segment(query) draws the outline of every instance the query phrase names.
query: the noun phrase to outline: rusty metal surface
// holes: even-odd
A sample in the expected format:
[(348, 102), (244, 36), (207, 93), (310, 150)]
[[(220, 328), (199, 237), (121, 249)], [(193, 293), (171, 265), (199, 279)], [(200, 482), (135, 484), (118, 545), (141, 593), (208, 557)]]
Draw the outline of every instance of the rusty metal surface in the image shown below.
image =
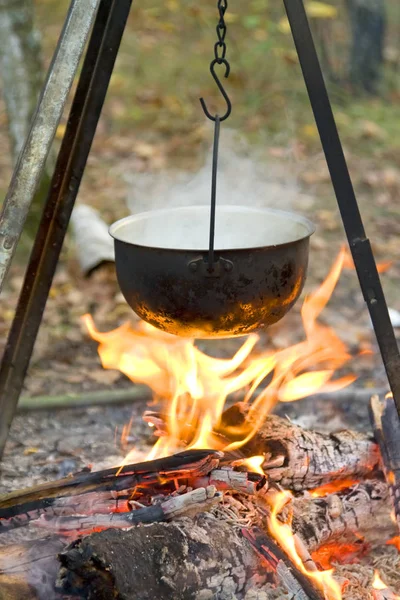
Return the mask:
[[(227, 270), (222, 267), (216, 277), (207, 276), (205, 259), (196, 250), (180, 251), (137, 246), (115, 239), (115, 250), (117, 277), (122, 292), (128, 303), (142, 319), (167, 332), (185, 337), (203, 338), (220, 338), (244, 335), (266, 327), (280, 320), (291, 308), (301, 293), (307, 272), (309, 247), (309, 237), (289, 243), (263, 248), (220, 251), (224, 263), (233, 265)], [(198, 264), (198, 269), (192, 270), (193, 261)]]
[(100, 0), (72, 0), (62, 33), (51, 64), (39, 103), (32, 121), (31, 128), (16, 165), (7, 195), (4, 201), (0, 218), (0, 292), (2, 287), (22, 231), (32, 201), (44, 167), (47, 157), (85, 46)]

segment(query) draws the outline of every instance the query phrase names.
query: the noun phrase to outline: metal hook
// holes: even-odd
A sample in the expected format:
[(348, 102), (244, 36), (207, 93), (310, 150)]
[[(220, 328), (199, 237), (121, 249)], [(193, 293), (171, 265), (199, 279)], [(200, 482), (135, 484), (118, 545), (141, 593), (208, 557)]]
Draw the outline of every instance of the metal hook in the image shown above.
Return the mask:
[[(230, 66), (227, 60), (223, 58), (219, 59), (214, 59), (210, 66), (210, 70), (213, 77), (220, 91), (226, 102), (227, 106), (227, 110), (224, 116), (219, 118), (220, 122), (224, 121), (230, 116), (232, 109), (231, 102), (227, 94), (220, 81), (218, 76), (215, 71), (215, 64), (225, 64), (225, 78), (229, 77), (230, 70)], [(200, 100), (201, 105), (206, 116), (211, 120), (215, 122), (217, 117), (212, 116), (208, 110), (205, 102), (202, 97)]]

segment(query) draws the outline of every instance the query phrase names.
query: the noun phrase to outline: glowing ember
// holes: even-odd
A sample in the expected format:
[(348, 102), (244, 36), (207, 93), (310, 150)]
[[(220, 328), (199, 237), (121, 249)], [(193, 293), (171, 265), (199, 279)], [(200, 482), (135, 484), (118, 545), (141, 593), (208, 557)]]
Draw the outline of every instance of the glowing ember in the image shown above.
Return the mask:
[[(388, 546), (389, 545), (393, 545), (400, 553), (400, 536), (397, 536), (386, 542)], [(396, 522), (396, 520), (393, 521)]]
[(281, 493), (277, 493), (274, 499), (270, 518), (268, 520), (268, 527), (270, 532), (289, 557), (293, 563), (300, 571), (311, 579), (317, 587), (323, 591), (326, 600), (342, 600), (342, 595), (340, 585), (333, 579), (333, 570), (317, 571), (309, 571), (305, 566), (302, 558), (299, 554), (295, 537), (293, 534), (290, 523), (281, 522), (277, 517), (291, 498), (291, 494), (286, 491)]
[(333, 563), (340, 563), (341, 565), (359, 562), (361, 556), (367, 552), (368, 548), (368, 544), (358, 543), (351, 543), (347, 542), (345, 543), (332, 543), (320, 546), (317, 550), (311, 553), (313, 559), (322, 569), (327, 570), (331, 569)]
[(359, 483), (357, 480), (351, 479), (347, 479), (339, 481), (334, 481), (314, 489), (310, 492), (311, 496), (316, 497), (323, 497), (329, 494), (333, 493), (337, 493), (341, 491)]

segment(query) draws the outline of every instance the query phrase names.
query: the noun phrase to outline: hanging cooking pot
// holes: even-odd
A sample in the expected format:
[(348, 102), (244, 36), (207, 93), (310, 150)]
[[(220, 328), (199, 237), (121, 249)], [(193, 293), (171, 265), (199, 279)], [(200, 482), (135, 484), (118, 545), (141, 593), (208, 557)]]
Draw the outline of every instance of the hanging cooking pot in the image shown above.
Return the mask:
[(117, 277), (122, 292), (129, 305), (145, 321), (169, 333), (192, 338), (218, 338), (240, 336), (266, 327), (280, 320), (294, 304), (302, 291), (308, 265), (309, 239), (314, 231), (314, 225), (308, 220), (294, 213), (277, 210), (220, 205), (216, 207), (217, 226), (215, 233), (214, 263), (210, 268), (208, 238), (210, 208), (206, 206), (193, 206), (158, 210), (130, 216), (113, 224), (109, 230), (114, 239)]

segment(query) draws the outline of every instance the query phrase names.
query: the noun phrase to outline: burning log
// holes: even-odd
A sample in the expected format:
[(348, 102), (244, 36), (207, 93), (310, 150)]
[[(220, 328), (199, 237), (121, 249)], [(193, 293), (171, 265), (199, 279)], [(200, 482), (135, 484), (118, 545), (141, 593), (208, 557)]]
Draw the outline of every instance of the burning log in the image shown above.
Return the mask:
[[(271, 587), (267, 582), (279, 579), (281, 586), (291, 592), (296, 591), (298, 600), (322, 600), (323, 596), (305, 576), (301, 574), (273, 541), (260, 531), (249, 532), (245, 530), (241, 533), (227, 523), (208, 513), (201, 513), (193, 519), (183, 518), (171, 523), (158, 523), (148, 526), (140, 526), (124, 532), (111, 530), (93, 534), (73, 543), (59, 556), (62, 566), (59, 579), (59, 587), (64, 593), (107, 600), (117, 597), (121, 600), (132, 600), (137, 597), (142, 600), (180, 598), (190, 599), (235, 598), (239, 600), (245, 598), (247, 590), (264, 591), (266, 598)], [(260, 544), (261, 534), (264, 548), (268, 544), (268, 553), (264, 553), (262, 563), (259, 559), (263, 552), (254, 547)]]
[(213, 485), (206, 488), (199, 488), (183, 494), (171, 497), (155, 505), (139, 508), (130, 512), (105, 514), (95, 514), (91, 516), (69, 516), (56, 518), (46, 515), (35, 521), (36, 525), (62, 533), (76, 533), (80, 535), (89, 531), (112, 528), (120, 528), (125, 529), (137, 524), (142, 524), (169, 521), (186, 513), (191, 514), (205, 510), (217, 503), (222, 501), (222, 494), (216, 490)]
[[(280, 580), (284, 582), (286, 588), (289, 593), (291, 598), (296, 598), (296, 600), (323, 600), (324, 597), (320, 591), (314, 587), (311, 580), (294, 566), (283, 551), (271, 540), (271, 538), (258, 528), (253, 528), (250, 530), (241, 530), (244, 536), (251, 544), (261, 558), (266, 562), (269, 567), (273, 566)], [(304, 562), (310, 572), (316, 572), (317, 568), (311, 557), (308, 552)]]
[(358, 540), (362, 539), (370, 545), (381, 545), (395, 534), (395, 527), (390, 514), (390, 490), (384, 481), (372, 480), (351, 487), (338, 493), (332, 493), (322, 497), (293, 498), (287, 508), (292, 514), (292, 520), (293, 531), (299, 535), (311, 552), (318, 550), (321, 546), (335, 541)]
[[(269, 481), (280, 484), (283, 488), (298, 491), (316, 488), (335, 481), (371, 478), (381, 470), (381, 461), (379, 448), (370, 436), (348, 430), (327, 434), (306, 430), (278, 416), (269, 415), (249, 442), (240, 450), (248, 456), (264, 454), (265, 460), (262, 466)], [(243, 428), (248, 423), (252, 426), (251, 408), (244, 404), (236, 404), (222, 414), (221, 430), (235, 432), (235, 428)]]
[(58, 600), (68, 594), (83, 598), (92, 597), (101, 600), (141, 598), (139, 599), (182, 597), (186, 599), (226, 597), (242, 599), (249, 589), (264, 591), (267, 598), (272, 582), (294, 594), (300, 600), (321, 600), (323, 596), (301, 573), (273, 540), (261, 530), (246, 531), (216, 515), (202, 512), (194, 517), (181, 517), (169, 523), (157, 523), (132, 527), (132, 523), (123, 523), (128, 531), (113, 529), (89, 534), (66, 547), (66, 541), (53, 538), (28, 542), (16, 547), (5, 547), (0, 553), (0, 587), (2, 600)]
[(95, 492), (132, 490), (141, 486), (145, 487), (152, 486), (152, 491), (178, 478), (201, 477), (208, 474), (217, 467), (223, 454), (219, 452), (210, 450), (195, 450), (180, 453), (166, 458), (91, 473), (85, 472), (75, 476), (44, 484), (25, 490), (0, 496), (0, 531), (27, 524), (28, 520), (36, 519), (61, 498), (71, 496), (76, 496)]
[(398, 526), (400, 529), (400, 441), (399, 436), (400, 428), (400, 424), (398, 415), (393, 397), (389, 396), (382, 398), (375, 396), (371, 400), (371, 418), (373, 422), (375, 436), (380, 448), (385, 476), (390, 487), (394, 510)]
[(62, 591), (68, 594), (78, 594), (82, 597), (106, 600), (117, 597), (121, 600), (130, 600), (134, 598), (167, 600), (173, 597), (187, 599), (220, 597), (223, 590), (229, 593), (229, 597), (243, 598), (247, 586), (254, 583), (254, 573), (261, 575), (255, 555), (248, 544), (227, 524), (216, 520), (212, 515), (202, 514), (193, 519), (184, 518), (172, 523), (158, 523), (148, 526), (135, 527), (129, 531), (109, 530), (91, 535), (72, 544), (60, 557), (62, 567), (59, 580)]

